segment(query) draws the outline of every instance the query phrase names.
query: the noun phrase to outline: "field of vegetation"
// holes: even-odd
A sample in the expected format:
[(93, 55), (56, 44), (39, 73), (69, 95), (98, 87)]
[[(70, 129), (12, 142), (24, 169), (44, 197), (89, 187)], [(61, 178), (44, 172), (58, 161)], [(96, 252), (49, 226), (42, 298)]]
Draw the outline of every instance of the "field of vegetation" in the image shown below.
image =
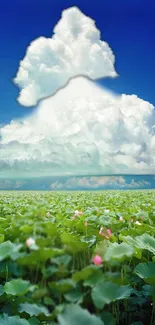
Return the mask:
[(0, 325), (37, 325), (41, 324), (52, 325), (135, 325), (155, 325), (155, 191), (104, 191), (102, 192), (0, 192)]

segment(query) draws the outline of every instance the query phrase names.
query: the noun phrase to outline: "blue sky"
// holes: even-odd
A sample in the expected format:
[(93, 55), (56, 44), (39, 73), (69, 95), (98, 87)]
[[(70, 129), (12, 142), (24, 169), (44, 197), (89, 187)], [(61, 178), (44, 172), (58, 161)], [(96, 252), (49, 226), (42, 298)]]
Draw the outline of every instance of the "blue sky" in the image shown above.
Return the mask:
[[(0, 176), (4, 182), (10, 177), (27, 177), (31, 175), (46, 176), (63, 176), (100, 175), (155, 174), (155, 111), (153, 107), (155, 103), (155, 65), (154, 61), (155, 45), (155, 1), (95, 0), (30, 0), (2, 0), (0, 7), (0, 37), (1, 41), (0, 70)], [(27, 96), (28, 104), (43, 99), (36, 107), (23, 107), (18, 101), (20, 80), (24, 90), (28, 87), (27, 82), (35, 85), (33, 89), (28, 90)], [(20, 72), (17, 78), (17, 87), (13, 82), (27, 49), (31, 42), (41, 37), (45, 37), (43, 43), (38, 42), (36, 48), (32, 46), (30, 54), (22, 64), (28, 63), (24, 75)], [(44, 100), (44, 93), (51, 95), (62, 86), (65, 86), (70, 77), (79, 76), (79, 71), (86, 71), (85, 76), (93, 80), (74, 79), (64, 92), (60, 89), (58, 103), (55, 95)], [(75, 6), (80, 9), (80, 14), (71, 9), (66, 10), (66, 16), (61, 18), (62, 11)], [(53, 29), (60, 20), (59, 28), (56, 33), (56, 42), (52, 40)], [(114, 94), (104, 93), (106, 89), (123, 96), (113, 98)], [(112, 61), (108, 46), (113, 51), (115, 58), (115, 66)], [(63, 34), (63, 25), (68, 31), (68, 41)], [(106, 75), (110, 76), (96, 81), (98, 75)], [(109, 44), (103, 50), (101, 41), (105, 41)], [(88, 16), (95, 21), (96, 27), (89, 21)], [(115, 78), (110, 77), (117, 72), (119, 76)], [(81, 96), (83, 108), (78, 104)], [(23, 94), (20, 103), (24, 103), (25, 98)], [(51, 92), (47, 91), (48, 86), (53, 87)], [(99, 37), (97, 29), (102, 33)], [(35, 73), (39, 66), (39, 74)], [(78, 64), (74, 63), (73, 57)], [(103, 87), (101, 91), (99, 85)]]
[(155, 4), (153, 0), (143, 1), (136, 0), (126, 1), (125, 0), (119, 1), (111, 0), (107, 1), (99, 0), (86, 1), (80, 0), (73, 1), (61, 0), (24, 0), (20, 1), (2, 0), (0, 7), (0, 37), (1, 41), (0, 78), (0, 123), (4, 123), (9, 121), (13, 118), (22, 116), (28, 112), (25, 108), (19, 105), (16, 100), (18, 90), (11, 80), (15, 77), (20, 60), (23, 58), (26, 49), (30, 42), (36, 38), (42, 35), (50, 38), (54, 26), (60, 18), (61, 12), (64, 9), (76, 5), (87, 15), (94, 19), (98, 28), (101, 30), (102, 38), (108, 42), (115, 53), (116, 59), (116, 68), (121, 77), (114, 79), (108, 79), (100, 81), (100, 83), (120, 93), (135, 94), (141, 98), (150, 102), (155, 105), (155, 65), (154, 61), (155, 45), (155, 33), (153, 32), (155, 28)]

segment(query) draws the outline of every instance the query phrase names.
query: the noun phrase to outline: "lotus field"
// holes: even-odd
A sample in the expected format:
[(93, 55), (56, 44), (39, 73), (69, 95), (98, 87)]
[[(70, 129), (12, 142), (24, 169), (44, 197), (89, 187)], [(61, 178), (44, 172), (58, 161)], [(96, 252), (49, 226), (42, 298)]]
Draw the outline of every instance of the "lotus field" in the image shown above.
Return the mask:
[(124, 325), (155, 325), (155, 191), (149, 191), (60, 192), (0, 192), (0, 325), (37, 325), (41, 324), (52, 325), (113, 325), (117, 324)]

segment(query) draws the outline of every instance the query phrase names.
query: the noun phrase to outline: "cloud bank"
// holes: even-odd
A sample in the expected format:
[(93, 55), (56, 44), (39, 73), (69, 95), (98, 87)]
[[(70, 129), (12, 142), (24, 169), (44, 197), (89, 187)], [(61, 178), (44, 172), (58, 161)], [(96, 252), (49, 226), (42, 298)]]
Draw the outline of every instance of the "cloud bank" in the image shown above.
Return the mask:
[(57, 191), (66, 190), (90, 190), (88, 191), (95, 190), (102, 190), (115, 189), (124, 190), (129, 189), (127, 190), (134, 189), (151, 189), (155, 188), (155, 182), (152, 175), (147, 177), (141, 176), (123, 176), (125, 177), (119, 176), (102, 176), (100, 177), (56, 177), (40, 178), (34, 179), (36, 178), (26, 179), (0, 179), (0, 190), (53, 190), (51, 191), (59, 190)]
[(121, 176), (102, 176), (100, 177), (83, 177), (79, 178), (75, 177), (69, 178), (64, 182), (60, 181), (62, 180), (60, 179), (52, 183), (50, 187), (51, 190), (58, 190), (67, 189), (65, 190), (80, 189), (78, 188), (85, 190), (85, 189), (89, 190), (108, 189), (133, 189), (142, 188), (140, 189), (150, 188), (151, 184), (151, 183), (144, 179), (136, 180), (133, 178), (127, 182), (126, 178)]
[(83, 77), (79, 77), (71, 80), (65, 88), (61, 89), (53, 96), (42, 101), (33, 115), (24, 119), (23, 121), (13, 121), (9, 124), (1, 128), (0, 155), (0, 176), (7, 175), (38, 176), (59, 175), (97, 175), (120, 174), (148, 174), (155, 173), (155, 117), (153, 105), (139, 98), (135, 95), (125, 95), (117, 96), (98, 86), (93, 82)]
[(115, 59), (114, 55), (108, 44), (100, 39), (101, 38), (100, 31), (96, 28), (95, 23), (92, 19), (83, 14), (76, 6), (63, 11), (62, 16), (53, 31), (53, 35), (51, 38), (41, 37), (33, 41), (27, 49), (24, 59), (20, 61), (18, 72), (14, 80), (15, 84), (19, 86), (20, 92), (18, 99), (19, 103), (24, 106), (35, 106), (39, 100), (52, 95), (60, 88), (66, 85), (70, 78), (77, 76), (83, 75), (93, 80), (105, 77), (116, 77), (117, 75), (114, 67)]

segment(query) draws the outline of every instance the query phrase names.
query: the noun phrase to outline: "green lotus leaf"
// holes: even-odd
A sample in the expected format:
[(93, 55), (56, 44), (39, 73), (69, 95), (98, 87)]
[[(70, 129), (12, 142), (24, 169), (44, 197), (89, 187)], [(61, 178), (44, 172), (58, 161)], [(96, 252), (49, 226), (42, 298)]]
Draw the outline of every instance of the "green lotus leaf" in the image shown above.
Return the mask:
[(91, 275), (97, 271), (98, 270), (98, 266), (91, 264), (93, 265), (90, 265), (84, 268), (80, 271), (75, 272), (72, 277), (72, 278), (75, 282), (79, 282), (79, 281), (88, 279), (90, 275)]
[(124, 243), (119, 244), (117, 243), (111, 243), (107, 250), (107, 251), (104, 258), (106, 262), (107, 261), (114, 260), (118, 261), (122, 262), (121, 261), (125, 260), (125, 259), (130, 257), (134, 254), (134, 250), (132, 246), (128, 244)]
[(42, 314), (46, 316), (49, 316), (49, 312), (47, 308), (41, 305), (26, 303), (24, 303), (19, 305), (19, 312), (22, 313), (24, 312), (25, 313), (29, 314), (31, 316), (37, 316)]
[(9, 316), (4, 314), (3, 316), (0, 316), (0, 325), (30, 325), (30, 323), (25, 319), (20, 318), (19, 316), (15, 316), (9, 317)]
[(8, 295), (19, 296), (25, 295), (28, 291), (30, 287), (30, 283), (31, 282), (20, 279), (13, 279), (10, 281), (5, 283), (3, 291)]
[(2, 261), (7, 258), (9, 257), (12, 258), (14, 253), (16, 253), (21, 249), (22, 245), (15, 244), (10, 241), (6, 241), (0, 244), (0, 261)]
[(118, 300), (126, 299), (130, 297), (132, 291), (132, 287), (129, 285), (124, 286), (120, 286), (114, 283), (110, 282), (100, 282), (93, 288), (91, 294), (94, 305), (99, 309), (102, 309), (105, 305)]
[(137, 275), (141, 278), (144, 279), (145, 282), (152, 285), (155, 285), (155, 263), (153, 262), (149, 262), (147, 263), (141, 263), (136, 266), (135, 270), (134, 270)]
[(104, 322), (98, 317), (89, 313), (86, 309), (82, 309), (79, 305), (68, 305), (70, 306), (66, 306), (63, 312), (63, 313), (58, 315), (58, 320), (60, 325), (87, 325), (85, 324), (94, 325), (104, 325)]
[(123, 241), (141, 249), (144, 249), (149, 251), (155, 255), (155, 238), (146, 233), (140, 236), (136, 236), (135, 238), (130, 237), (132, 236), (128, 236), (124, 237), (123, 235), (122, 239)]

